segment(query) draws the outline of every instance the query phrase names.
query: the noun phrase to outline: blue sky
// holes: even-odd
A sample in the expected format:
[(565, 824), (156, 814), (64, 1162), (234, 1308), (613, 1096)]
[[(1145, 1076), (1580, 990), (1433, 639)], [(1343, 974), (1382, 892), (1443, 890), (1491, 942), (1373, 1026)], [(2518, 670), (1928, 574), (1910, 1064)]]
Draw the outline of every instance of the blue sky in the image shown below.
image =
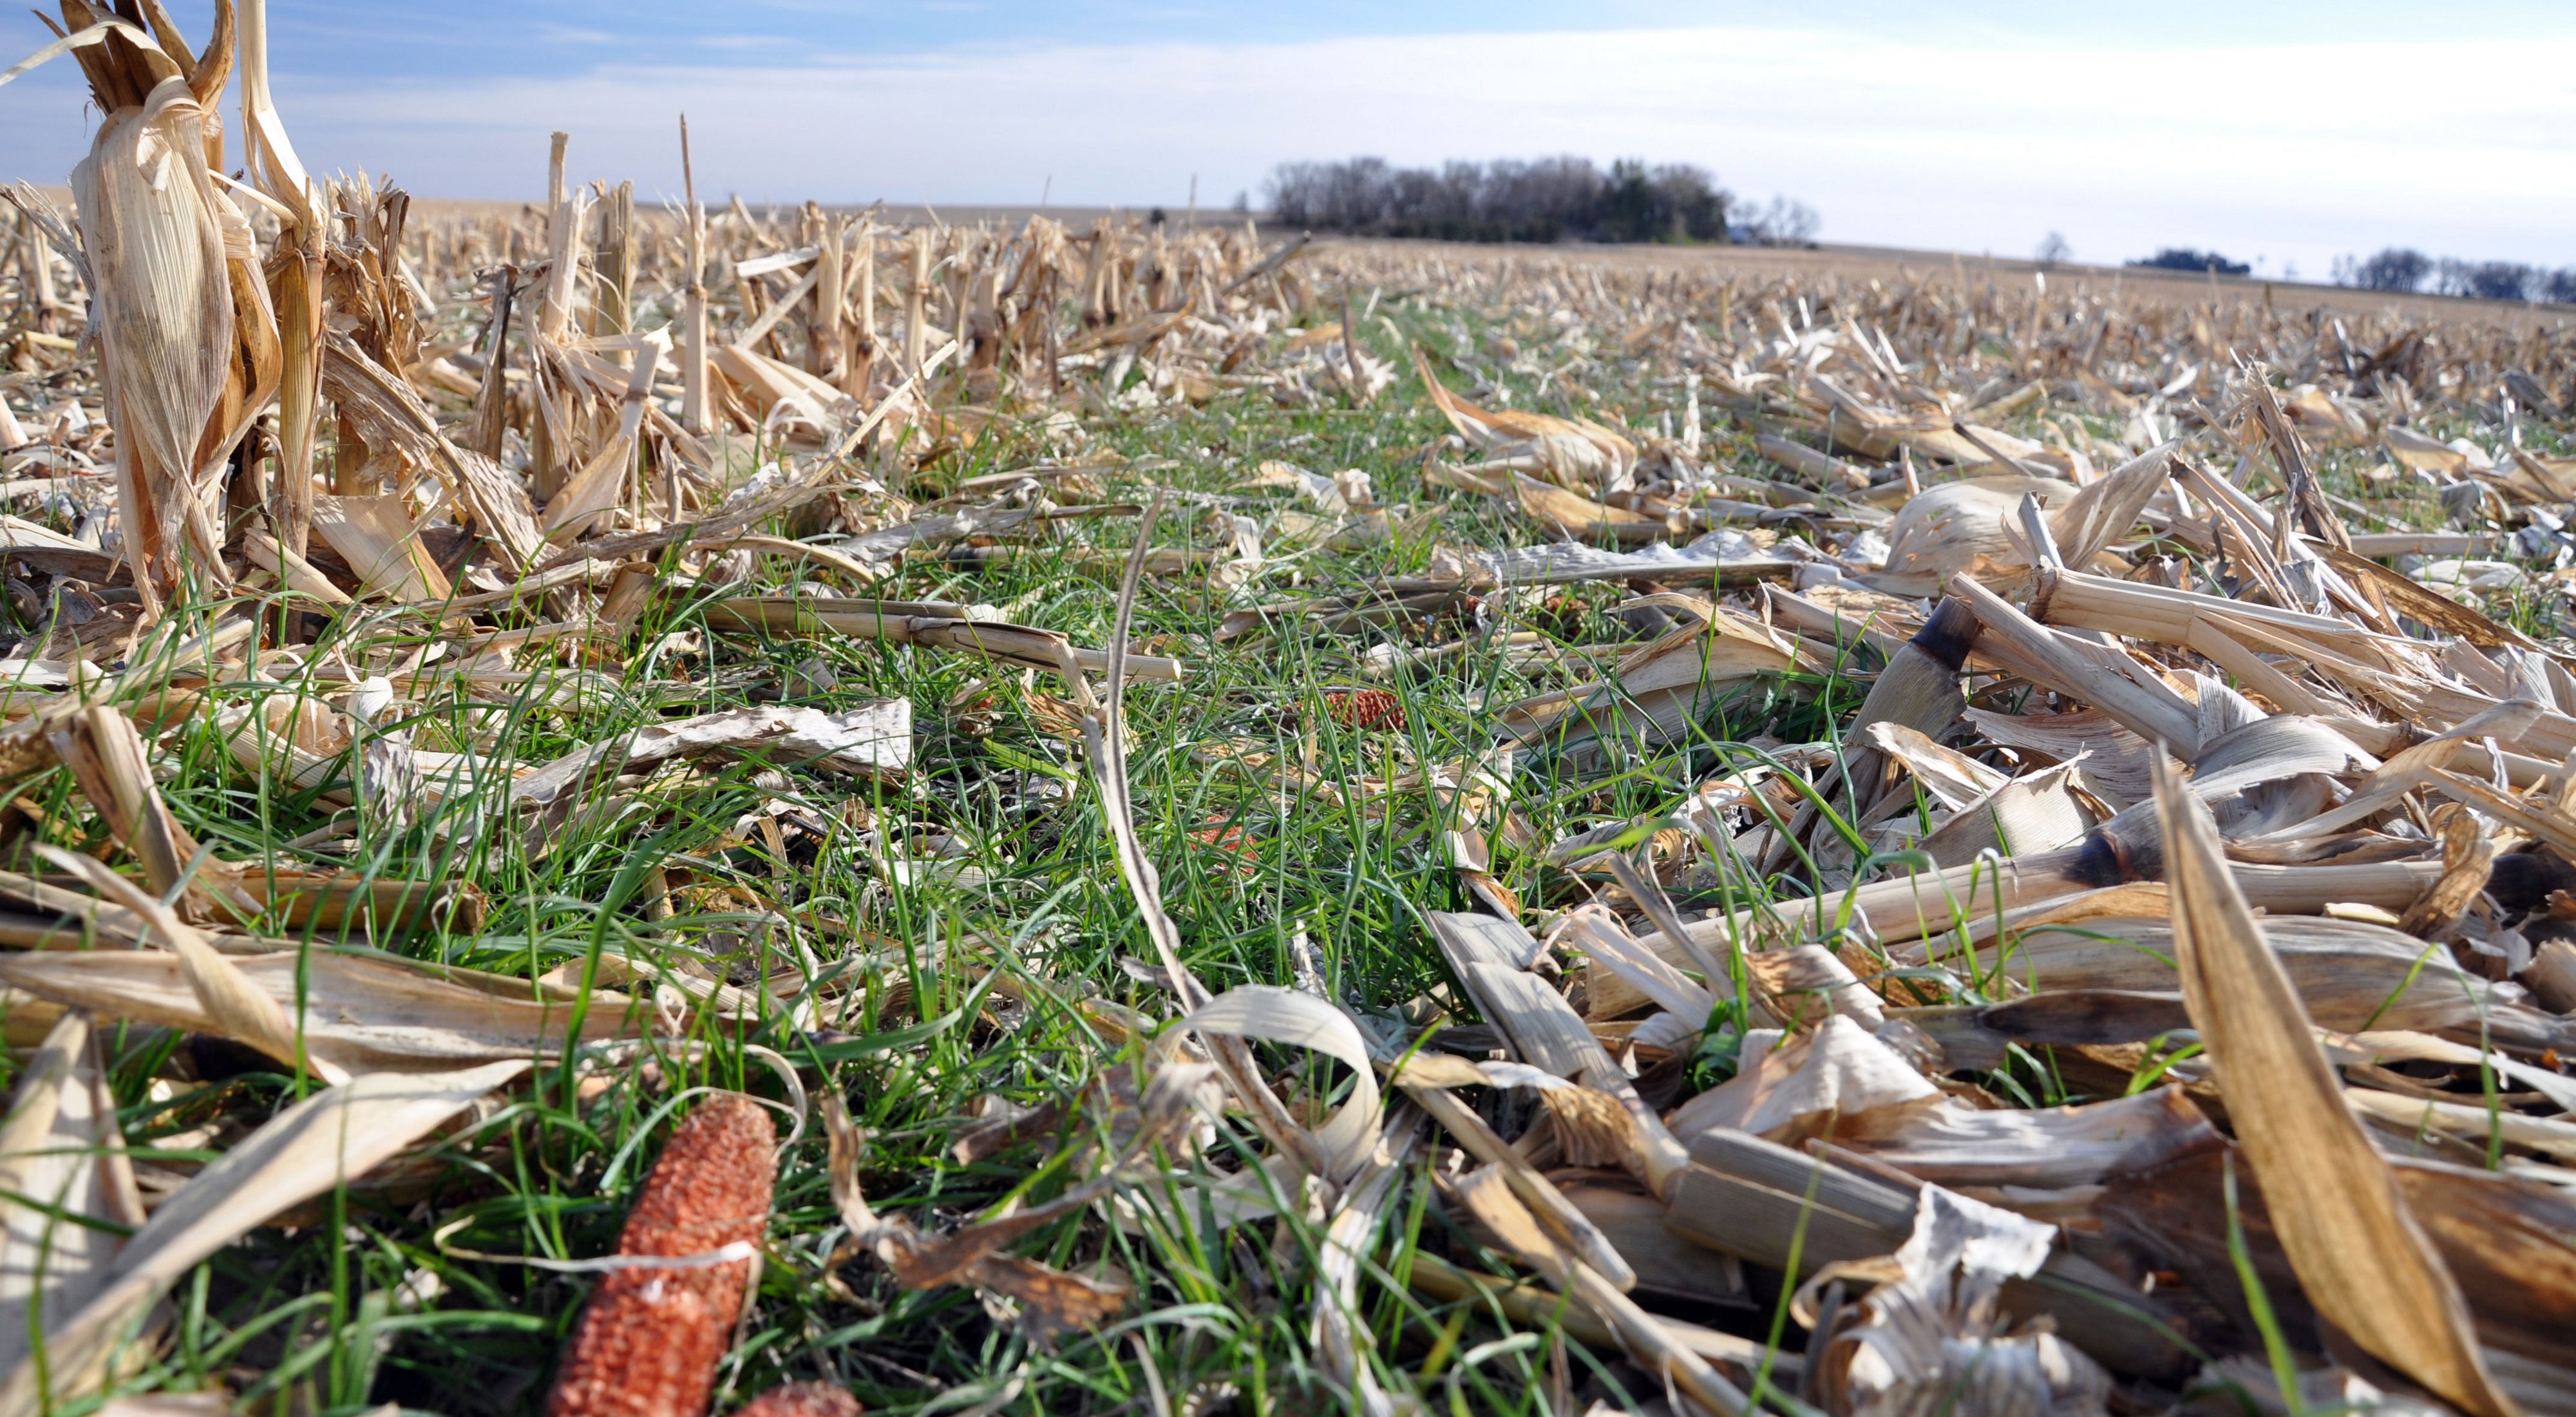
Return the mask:
[[(662, 64), (690, 54), (791, 64), (862, 62), (895, 54), (981, 45), (1143, 42), (1277, 43), (1343, 37), (1743, 26), (1851, 29), (1926, 42), (2035, 47), (2068, 42), (2169, 47), (2194, 41), (2269, 44), (2338, 40), (2576, 37), (2576, 7), (2561, 0), (2494, 0), (2444, 13), (2423, 3), (2211, 0), (2160, 0), (2152, 5), (1984, 0), (1939, 4), (1885, 0), (1810, 0), (1801, 4), (1683, 3), (1678, 0), (1591, 0), (1583, 5), (1524, 0), (1390, 4), (1365, 0), (1304, 0), (1295, 4), (1197, 4), (1150, 0), (700, 0), (439, 0), (429, 4), (366, 0), (272, 0), (272, 43), (280, 72), (343, 75), (362, 71), (411, 77), (566, 74), (606, 64)], [(5, 22), (30, 49), (42, 32), (19, 12)], [(207, 0), (173, 0), (173, 12), (201, 26)]]
[[(1787, 192), (1821, 211), (1826, 239), (2022, 255), (2060, 229), (2082, 259), (2108, 261), (2186, 243), (2318, 277), (2334, 255), (2400, 242), (2447, 254), (2576, 263), (2576, 4), (2501, 0), (2471, 9), (2392, 4), (2170, 0), (2144, 7), (1989, 0), (1943, 5), (1867, 0), (1683, 5), (1666, 0), (1225, 6), (1128, 0), (671, 3), (667, 0), (442, 1), (270, 0), (278, 104), (310, 166), (385, 171), (425, 195), (523, 197), (541, 189), (547, 130), (569, 129), (576, 176), (635, 179), (648, 194), (677, 187), (675, 114), (690, 112), (703, 192), (762, 198), (1181, 204), (1195, 175), (1206, 204), (1221, 205), (1284, 159), (1377, 153), (1403, 163), (1563, 152), (1698, 162), (1756, 201)], [(59, 182), (90, 131), (72, 66), (60, 62), (0, 91), (0, 176)], [(0, 19), (0, 63), (46, 38), (22, 11)], [(208, 0), (171, 0), (184, 25), (202, 30)]]

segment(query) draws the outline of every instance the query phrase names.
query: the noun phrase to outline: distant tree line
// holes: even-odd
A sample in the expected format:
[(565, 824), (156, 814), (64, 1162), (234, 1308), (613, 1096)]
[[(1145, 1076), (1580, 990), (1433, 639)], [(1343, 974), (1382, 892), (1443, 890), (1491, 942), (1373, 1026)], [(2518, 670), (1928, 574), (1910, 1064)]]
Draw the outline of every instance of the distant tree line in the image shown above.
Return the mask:
[(2250, 273), (2251, 267), (2246, 263), (2233, 261), (2214, 251), (2205, 252), (2189, 248), (2162, 248), (2152, 256), (2128, 260), (2125, 264), (2130, 267), (2195, 272), (2213, 272), (2220, 275), (2243, 276)]
[(2365, 259), (2347, 256), (2336, 259), (2333, 276), (2338, 285), (2395, 293), (2431, 293), (2492, 299), (2576, 304), (2576, 267), (2552, 270), (2528, 264), (2505, 261), (2468, 261), (2448, 257), (2436, 259), (2411, 248), (2389, 247)]
[(1585, 157), (1565, 156), (1528, 161), (1450, 162), (1438, 170), (1396, 167), (1377, 157), (1282, 163), (1266, 184), (1274, 219), (1290, 225), (1360, 234), (1473, 241), (1668, 241), (1802, 243), (1812, 240), (1818, 220), (1806, 206), (1776, 197), (1768, 209), (1740, 206), (1707, 170), (1691, 165), (1618, 160), (1605, 173)]

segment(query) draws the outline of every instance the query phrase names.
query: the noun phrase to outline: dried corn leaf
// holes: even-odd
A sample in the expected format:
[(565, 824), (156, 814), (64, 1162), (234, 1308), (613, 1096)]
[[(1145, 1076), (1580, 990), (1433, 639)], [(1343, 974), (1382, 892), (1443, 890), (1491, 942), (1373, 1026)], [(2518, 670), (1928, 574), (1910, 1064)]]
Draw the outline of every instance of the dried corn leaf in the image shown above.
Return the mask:
[(27, 1417), (92, 1391), (105, 1374), (125, 1331), (138, 1315), (191, 1267), (271, 1217), (311, 1197), (356, 1180), (526, 1071), (527, 1061), (518, 1058), (460, 1070), (409, 1075), (371, 1074), (331, 1087), (280, 1113), (169, 1197), (123, 1246), (105, 1283), (80, 1309), (43, 1334), (44, 1363), (31, 1356), (14, 1365), (0, 1389), (0, 1415)]
[[(561, 1051), (575, 1007), (524, 981), (330, 951), (219, 956), (223, 978), (237, 980), (246, 988), (216, 997), (224, 1012), (202, 999), (178, 953), (150, 950), (0, 955), (0, 981), (31, 995), (112, 1018), (235, 1037), (292, 1064), (299, 1055), (318, 1069), (417, 1071), (510, 1057), (524, 1058)], [(637, 1037), (649, 1020), (640, 1003), (604, 991), (594, 995), (583, 1017), (581, 1042)], [(234, 1013), (273, 1016), (279, 1036), (254, 1034)], [(154, 931), (165, 934), (168, 921), (155, 917)]]
[(1908, 1063), (1849, 1016), (1833, 1015), (1811, 1034), (1791, 1038), (1774, 1030), (1756, 1030), (1747, 1037), (1737, 1076), (1689, 1100), (1670, 1119), (1674, 1133), (1686, 1140), (1707, 1131), (1722, 1129), (1773, 1138), (1796, 1137), (1831, 1130), (1836, 1118), (1933, 1103), (1941, 1094)]
[(836, 714), (801, 706), (751, 707), (656, 724), (574, 751), (517, 778), (510, 789), (515, 802), (544, 807), (578, 794), (601, 777), (646, 770), (666, 762), (718, 754), (754, 757), (782, 764), (808, 764), (888, 782), (901, 780), (909, 771), (912, 747), (911, 701), (887, 698)]
[(448, 577), (428, 552), (404, 498), (394, 495), (335, 496), (317, 495), (312, 508), (312, 526), (334, 550), (356, 570), (366, 592), (401, 602), (434, 604), (447, 600), (453, 592)]
[[(92, 859), (50, 847), (39, 850), (49, 862), (80, 877), (95, 890), (144, 920), (170, 947), (170, 953), (144, 952), (98, 956), (49, 956), (56, 965), (83, 958), (103, 958), (133, 973), (137, 964), (156, 958), (167, 962), (186, 989), (195, 1015), (204, 1019), (201, 1031), (218, 1033), (256, 1049), (294, 1069), (309, 1066), (334, 1084), (350, 1076), (334, 1058), (308, 1055), (304, 1041), (276, 998), (260, 989), (232, 958), (219, 953), (199, 931), (182, 921), (169, 907)], [(43, 989), (23, 975), (12, 982), (39, 994)], [(112, 1009), (94, 1008), (96, 1012), (118, 1017)], [(93, 1006), (56, 995), (62, 1002)]]
[(0, 1371), (14, 1369), (29, 1356), (30, 1335), (54, 1329), (82, 1308), (108, 1283), (126, 1233), (145, 1224), (143, 1205), (125, 1152), (103, 1054), (88, 1014), (65, 1012), (23, 1068), (6, 1123), (0, 1128), (0, 1270)]
[[(834, 634), (898, 644), (917, 644), (982, 655), (1008, 663), (1065, 674), (1105, 672), (1109, 659), (1105, 652), (1075, 646), (1055, 632), (975, 617), (963, 606), (851, 600), (823, 600), (785, 596), (734, 598), (708, 608), (708, 622), (720, 628), (753, 629), (775, 634)], [(1131, 654), (1124, 659), (1126, 677), (1175, 682), (1183, 677), (1182, 661), (1173, 658)]]
[(2225, 1142), (2179, 1088), (2169, 1086), (2128, 1098), (2046, 1109), (1979, 1110), (1953, 1101), (1939, 1107), (1862, 1112), (1835, 1129), (1833, 1140), (1937, 1185), (2057, 1189), (2098, 1184), (2116, 1174), (2146, 1172)]
[(1364, 1037), (1344, 1013), (1308, 995), (1275, 986), (1245, 985), (1203, 1003), (1183, 1020), (1183, 1027), (1195, 1032), (1303, 1047), (1342, 1063), (1354, 1071), (1350, 1095), (1312, 1133), (1313, 1144), (1325, 1162), (1326, 1174), (1336, 1181), (1354, 1175), (1373, 1153), (1380, 1120), (1379, 1090)]
[[(1863, 1322), (1837, 1336), (1820, 1385), (1837, 1407), (1888, 1413), (1955, 1404), (1961, 1412), (2105, 1413), (2111, 1390), (2109, 1375), (2086, 1354), (2049, 1331), (2011, 1336), (1996, 1334), (2006, 1282), (2038, 1273), (2053, 1244), (2053, 1228), (1934, 1186), (1925, 1188), (1909, 1238), (1895, 1254), (1896, 1278), (1863, 1301)], [(1876, 1360), (1864, 1371), (1850, 1361), (1863, 1350)]]
[(1725, 1417), (1736, 1417), (1749, 1409), (1745, 1396), (1659, 1321), (1591, 1268), (1541, 1225), (1508, 1183), (1501, 1167), (1487, 1166), (1457, 1183), (1454, 1190), (1466, 1211), (1504, 1247), (1606, 1323), (1633, 1357), (1707, 1410)]
[(2499, 1417), (2519, 1410), (2497, 1387), (2475, 1342), (2461, 1293), (2404, 1200), (2384, 1159), (2372, 1148), (2310, 1032), (2307, 1012), (2226, 869), (2214, 822), (2169, 768), (2159, 768), (2154, 799), (2164, 818), (2176, 963), (2185, 996), (2237, 1131), (2310, 1302), (2363, 1348), (2471, 1412)]

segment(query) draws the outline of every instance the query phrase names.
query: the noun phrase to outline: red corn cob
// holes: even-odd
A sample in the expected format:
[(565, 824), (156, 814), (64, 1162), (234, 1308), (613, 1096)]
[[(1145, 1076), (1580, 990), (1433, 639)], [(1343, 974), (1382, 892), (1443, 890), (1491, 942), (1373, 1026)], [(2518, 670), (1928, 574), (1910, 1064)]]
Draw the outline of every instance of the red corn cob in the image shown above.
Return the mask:
[[(728, 1348), (753, 1261), (746, 1259), (716, 1265), (620, 1268), (603, 1275), (576, 1324), (548, 1403), (549, 1417), (702, 1417), (709, 1402), (716, 1367)], [(775, 1177), (774, 1127), (764, 1107), (740, 1094), (718, 1094), (680, 1125), (648, 1178), (621, 1234), (620, 1256), (697, 1256), (737, 1243), (757, 1244), (766, 1225)]]
[(1233, 852), (1248, 857), (1255, 855), (1256, 842), (1238, 825), (1227, 824), (1220, 818), (1210, 818), (1210, 823), (1190, 833), (1192, 839), (1211, 847)]
[(1324, 708), (1334, 722), (1346, 728), (1402, 730), (1406, 725), (1402, 703), (1394, 693), (1383, 689), (1331, 690), (1323, 695)]
[(762, 1394), (737, 1412), (733, 1417), (860, 1417), (863, 1406), (846, 1390), (826, 1383), (810, 1382), (780, 1385)]

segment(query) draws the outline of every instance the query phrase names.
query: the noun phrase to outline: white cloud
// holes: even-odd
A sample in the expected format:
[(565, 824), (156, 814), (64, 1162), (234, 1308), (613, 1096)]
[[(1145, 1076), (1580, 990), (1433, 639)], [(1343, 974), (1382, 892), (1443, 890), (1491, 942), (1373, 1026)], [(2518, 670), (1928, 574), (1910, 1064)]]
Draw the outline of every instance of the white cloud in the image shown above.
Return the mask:
[(2396, 242), (2459, 255), (2576, 264), (2576, 40), (2149, 49), (1924, 47), (1847, 33), (1695, 28), (1690, 30), (1347, 39), (1268, 45), (1145, 44), (964, 49), (881, 60), (600, 70), (574, 77), (415, 84), (280, 82), (279, 104), (309, 162), (388, 170), (418, 193), (516, 197), (537, 189), (550, 128), (570, 129), (575, 172), (677, 189), (675, 113), (689, 112), (702, 193), (838, 200), (1030, 202), (1050, 180), (1056, 201), (1179, 204), (1194, 172), (1208, 206), (1255, 189), (1274, 160), (1374, 153), (1402, 163), (1566, 152), (1700, 162), (1748, 197), (1787, 192), (1821, 211), (1828, 240), (2020, 254), (2057, 229), (2083, 259), (2112, 260), (2168, 244), (2197, 244), (2322, 276), (2332, 255)]

